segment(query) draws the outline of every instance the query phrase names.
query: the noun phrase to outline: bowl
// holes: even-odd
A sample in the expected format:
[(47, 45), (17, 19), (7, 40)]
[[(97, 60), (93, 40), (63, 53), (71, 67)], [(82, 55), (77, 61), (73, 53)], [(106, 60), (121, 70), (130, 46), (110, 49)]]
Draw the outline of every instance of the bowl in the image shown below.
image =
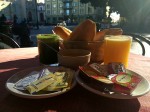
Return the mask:
[(58, 63), (62, 66), (68, 67), (71, 68), (76, 69), (80, 66), (83, 66), (89, 63), (90, 61), (91, 56), (91, 52), (87, 50), (79, 49), (61, 49), (58, 53)]
[(65, 49), (80, 49), (89, 50), (91, 53), (91, 62), (103, 62), (104, 56), (104, 41), (63, 41), (62, 44)]

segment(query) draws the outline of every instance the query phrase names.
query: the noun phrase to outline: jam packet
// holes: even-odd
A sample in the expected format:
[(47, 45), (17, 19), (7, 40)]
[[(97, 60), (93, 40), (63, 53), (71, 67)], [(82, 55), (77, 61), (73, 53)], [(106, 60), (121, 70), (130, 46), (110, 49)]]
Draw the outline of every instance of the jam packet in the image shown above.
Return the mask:
[(103, 72), (97, 72), (88, 65), (84, 66), (80, 66), (79, 69), (87, 76), (101, 82), (107, 84), (113, 84), (113, 82), (106, 77), (105, 77)]
[(132, 92), (137, 86), (141, 81), (143, 79), (141, 77), (135, 74), (127, 73), (120, 73), (115, 75), (113, 75), (115, 76), (111, 78), (111, 80), (114, 84), (113, 89), (113, 91), (127, 94), (131, 94)]
[(96, 73), (97, 71), (97, 74), (99, 74), (103, 76), (107, 76), (108, 75), (107, 70), (107, 66), (105, 65), (101, 65), (97, 63), (93, 63), (88, 65), (91, 67)]
[(126, 72), (125, 66), (121, 63), (117, 62), (112, 62), (114, 63), (108, 63), (107, 68), (108, 74), (117, 74), (121, 72), (125, 72), (124, 73)]

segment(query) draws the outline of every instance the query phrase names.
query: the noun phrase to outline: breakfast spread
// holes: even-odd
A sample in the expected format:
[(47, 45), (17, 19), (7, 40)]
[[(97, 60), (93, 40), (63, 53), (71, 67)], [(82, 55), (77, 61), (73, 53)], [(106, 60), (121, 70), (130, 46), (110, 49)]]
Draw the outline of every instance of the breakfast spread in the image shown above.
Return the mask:
[[(58, 35), (62, 38), (62, 44), (60, 44), (60, 47), (64, 49), (82, 49), (89, 50), (91, 53), (91, 62), (102, 62), (104, 58), (104, 39), (105, 35), (121, 35), (123, 31), (122, 30), (121, 28), (112, 28), (101, 30), (100, 31), (96, 29), (96, 23), (93, 21), (89, 19), (85, 19), (87, 20), (82, 21), (79, 25), (75, 27), (73, 31), (70, 31), (67, 27), (57, 26), (53, 28), (53, 33), (57, 34)], [(69, 31), (69, 34), (68, 32)]]
[(72, 83), (74, 71), (70, 69), (66, 69), (66, 71), (59, 69), (61, 70), (53, 72), (49, 71), (46, 67), (44, 70), (43, 68), (40, 72), (34, 71), (30, 73), (25, 77), (21, 79), (15, 83), (14, 88), (22, 91), (28, 91), (28, 93), (33, 94), (37, 93), (41, 91), (53, 92), (58, 91), (65, 91), (66, 89), (70, 89)]
[(137, 87), (137, 85), (141, 82), (142, 78), (133, 73), (127, 73), (125, 67), (124, 69), (124, 65), (120, 63), (110, 63), (107, 65), (101, 65), (97, 63), (93, 63), (85, 66), (79, 66), (81, 74), (80, 76), (81, 78), (86, 80), (87, 83), (93, 87), (93, 85), (97, 87), (98, 89), (100, 88), (104, 90), (108, 89), (107, 90), (107, 91), (119, 93), (126, 94), (131, 94), (133, 90)]
[[(80, 47), (86, 49), (87, 49), (91, 51), (91, 63), (87, 65), (79, 67), (80, 71), (80, 77), (86, 80), (88, 84), (90, 81), (93, 87), (97, 85), (98, 88), (104, 89), (109, 91), (118, 92), (126, 94), (131, 94), (131, 93), (136, 87), (141, 80), (141, 78), (134, 74), (128, 73), (126, 71), (125, 65), (117, 62), (109, 63), (106, 65), (102, 65), (98, 63), (97, 62), (97, 61), (101, 62), (103, 60), (104, 48), (103, 44), (98, 43), (100, 47), (100, 49), (96, 49), (99, 47), (97, 46), (90, 46), (90, 44), (85, 45), (83, 46), (88, 46), (87, 48), (83, 47)], [(106, 34), (107, 35), (122, 35), (123, 31), (121, 28), (111, 28), (98, 31), (96, 28), (96, 24), (94, 21), (87, 19), (79, 24), (73, 31), (69, 31), (69, 32), (66, 37), (62, 30), (56, 30), (60, 26), (56, 26), (54, 29), (54, 33), (58, 34), (65, 41), (69, 43), (70, 41), (85, 42), (89, 42), (103, 41)], [(65, 28), (66, 31), (64, 32), (68, 32), (69, 29)], [(72, 44), (72, 42), (70, 46), (74, 46)], [(76, 46), (78, 46), (76, 42)]]

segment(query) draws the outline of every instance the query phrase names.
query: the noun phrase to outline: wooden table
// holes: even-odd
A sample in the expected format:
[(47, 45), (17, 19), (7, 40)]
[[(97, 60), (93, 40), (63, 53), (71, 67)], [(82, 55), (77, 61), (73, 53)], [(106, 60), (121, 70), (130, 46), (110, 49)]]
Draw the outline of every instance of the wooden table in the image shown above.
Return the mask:
[[(55, 97), (43, 99), (26, 99), (22, 98), (12, 95), (6, 90), (5, 85), (6, 81), (14, 74), (19, 71), (32, 67), (40, 66), (39, 65), (38, 56), (38, 52), (37, 47), (33, 47), (31, 48), (24, 48), (8, 49), (0, 50), (0, 112), (150, 112), (150, 93), (147, 94), (141, 97), (134, 99), (121, 100), (119, 99), (113, 99), (100, 96), (90, 92), (79, 85), (78, 84), (70, 91), (64, 94)], [(150, 58), (141, 56), (140, 55), (130, 54), (129, 63), (129, 69), (134, 71), (140, 74), (144, 77), (150, 82)]]

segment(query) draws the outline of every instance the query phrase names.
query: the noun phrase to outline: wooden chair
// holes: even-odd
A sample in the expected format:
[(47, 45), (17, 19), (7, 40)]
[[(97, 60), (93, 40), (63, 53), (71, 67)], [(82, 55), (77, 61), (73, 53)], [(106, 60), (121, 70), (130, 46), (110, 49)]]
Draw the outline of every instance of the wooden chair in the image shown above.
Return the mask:
[(0, 48), (1, 49), (15, 48), (20, 48), (20, 47), (17, 42), (16, 42), (10, 37), (2, 33), (0, 33), (0, 42), (3, 46), (3, 48)]

